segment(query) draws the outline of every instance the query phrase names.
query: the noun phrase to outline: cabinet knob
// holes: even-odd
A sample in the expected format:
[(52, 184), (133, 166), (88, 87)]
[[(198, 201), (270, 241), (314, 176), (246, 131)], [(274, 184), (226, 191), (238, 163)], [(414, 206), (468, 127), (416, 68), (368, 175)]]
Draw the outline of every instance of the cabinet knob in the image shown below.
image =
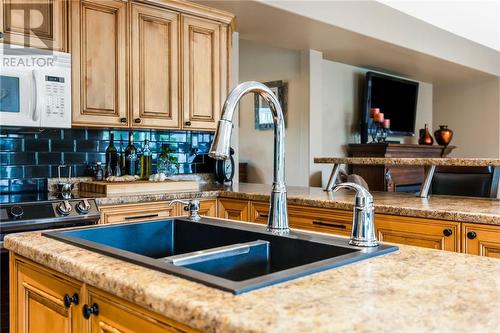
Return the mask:
[(127, 122), (127, 118), (120, 118), (120, 122), (122, 123), (126, 123)]
[(451, 236), (453, 234), (453, 230), (449, 228), (443, 230), (443, 235), (447, 237)]
[(477, 235), (474, 231), (469, 231), (467, 234), (467, 238), (473, 240), (471, 239), (475, 239), (477, 236)]
[(66, 308), (69, 308), (71, 305), (72, 304), (78, 305), (79, 301), (79, 295), (76, 293), (74, 293), (73, 296), (71, 296), (67, 294), (64, 295), (64, 304)]
[(91, 315), (93, 315), (97, 316), (99, 313), (99, 308), (97, 304), (95, 302), (92, 306), (88, 306), (87, 304), (84, 305), (82, 310), (84, 318), (87, 319), (89, 319)]
[(135, 118), (134, 121), (136, 123), (141, 123), (141, 119), (139, 118)]
[(185, 124), (185, 126), (191, 126), (191, 121), (186, 121)]

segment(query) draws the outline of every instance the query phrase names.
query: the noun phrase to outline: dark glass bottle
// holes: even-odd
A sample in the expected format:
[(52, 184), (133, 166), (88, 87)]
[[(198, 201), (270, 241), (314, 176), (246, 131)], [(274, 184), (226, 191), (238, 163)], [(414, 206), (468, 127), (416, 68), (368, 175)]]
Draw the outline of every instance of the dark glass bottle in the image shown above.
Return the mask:
[(111, 170), (115, 170), (116, 167), (118, 162), (118, 154), (117, 150), (114, 145), (114, 134), (110, 132), (110, 142), (106, 150), (106, 168), (110, 167)]
[(137, 151), (134, 145), (133, 133), (129, 131), (129, 140), (128, 145), (125, 150), (125, 174), (130, 175), (136, 175), (137, 173)]

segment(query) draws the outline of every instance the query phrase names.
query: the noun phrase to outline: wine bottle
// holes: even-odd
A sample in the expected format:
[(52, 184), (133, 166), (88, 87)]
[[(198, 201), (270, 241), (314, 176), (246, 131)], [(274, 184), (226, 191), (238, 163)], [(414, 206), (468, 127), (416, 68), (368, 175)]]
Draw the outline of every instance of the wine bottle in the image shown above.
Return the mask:
[(130, 175), (136, 175), (137, 173), (137, 168), (136, 170), (137, 162), (137, 151), (134, 145), (133, 132), (129, 132), (129, 141), (127, 146), (125, 150), (125, 174)]
[(118, 162), (118, 154), (116, 149), (114, 145), (114, 134), (110, 132), (110, 142), (106, 150), (106, 168), (110, 167), (112, 169), (110, 170), (115, 170), (116, 167)]
[(152, 173), (152, 153), (149, 147), (149, 142), (146, 138), (146, 140), (144, 140), (144, 144), (142, 154), (140, 160), (140, 177), (143, 179), (147, 179)]

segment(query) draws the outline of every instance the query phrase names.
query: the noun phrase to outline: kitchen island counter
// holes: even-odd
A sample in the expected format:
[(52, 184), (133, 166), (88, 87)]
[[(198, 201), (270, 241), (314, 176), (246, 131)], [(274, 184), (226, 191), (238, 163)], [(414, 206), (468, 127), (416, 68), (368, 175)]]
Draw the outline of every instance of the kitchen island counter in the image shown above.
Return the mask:
[(38, 231), (6, 236), (5, 247), (21, 256), (166, 317), (200, 331), (213, 332), (363, 332), (397, 331), (414, 332), (497, 332), (500, 325), (500, 308), (497, 303), (500, 296), (500, 266), (497, 259), (405, 246), (396, 252), (236, 296), (232, 294), (167, 274), (151, 270), (42, 236)]

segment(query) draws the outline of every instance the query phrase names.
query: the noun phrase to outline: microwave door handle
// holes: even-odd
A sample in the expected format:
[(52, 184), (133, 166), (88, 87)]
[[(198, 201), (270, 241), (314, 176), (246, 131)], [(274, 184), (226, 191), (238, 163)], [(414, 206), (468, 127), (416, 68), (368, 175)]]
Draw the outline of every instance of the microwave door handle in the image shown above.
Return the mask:
[(32, 113), (32, 117), (33, 121), (40, 121), (41, 110), (41, 106), (38, 105), (41, 104), (40, 96), (38, 96), (38, 90), (40, 89), (39, 78), (36, 74), (37, 73), (33, 72), (33, 76), (32, 99), (31, 101), (33, 106)]

